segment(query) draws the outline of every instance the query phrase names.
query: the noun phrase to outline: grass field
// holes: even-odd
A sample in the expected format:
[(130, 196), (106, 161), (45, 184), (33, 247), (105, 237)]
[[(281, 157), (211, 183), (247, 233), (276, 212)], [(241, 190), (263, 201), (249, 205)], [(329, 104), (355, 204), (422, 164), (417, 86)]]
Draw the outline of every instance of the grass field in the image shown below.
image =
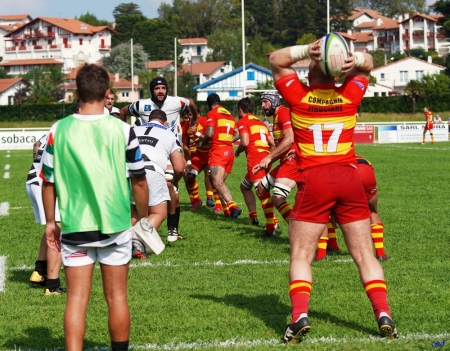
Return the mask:
[[(340, 254), (313, 264), (314, 279), (309, 314), (312, 325), (311, 332), (300, 345), (288, 346), (281, 343), (281, 338), (290, 316), (288, 289), (289, 250), (286, 224), (282, 222), (280, 235), (274, 238), (261, 237), (262, 227), (249, 227), (247, 210), (235, 221), (227, 220), (204, 206), (194, 213), (189, 212), (187, 191), (181, 189), (182, 212), (180, 230), (187, 239), (167, 246), (161, 255), (132, 261), (129, 280), (129, 301), (132, 315), (131, 344), (134, 350), (334, 350), (431, 350), (444, 340), (449, 340), (443, 350), (450, 348), (450, 248), (449, 244), (450, 210), (450, 142), (432, 145), (402, 144), (356, 145), (357, 152), (371, 160), (375, 167), (379, 185), (379, 209), (386, 228), (385, 247), (390, 260), (383, 263), (393, 317), (400, 336), (397, 341), (380, 340), (370, 304), (359, 280), (358, 272), (347, 251), (339, 232)], [(64, 350), (64, 338), (62, 320), (66, 297), (46, 297), (42, 288), (31, 286), (28, 281), (36, 259), (43, 228), (35, 223), (24, 185), (31, 162), (31, 151), (0, 151), (0, 214), (0, 350)], [(93, 290), (87, 315), (86, 350), (107, 350), (109, 345), (106, 304), (102, 294), (99, 269), (96, 269)], [(245, 157), (241, 156), (236, 162), (233, 173), (227, 181), (239, 205), (245, 208), (238, 186), (245, 173)], [(64, 286), (64, 272), (60, 275)]]

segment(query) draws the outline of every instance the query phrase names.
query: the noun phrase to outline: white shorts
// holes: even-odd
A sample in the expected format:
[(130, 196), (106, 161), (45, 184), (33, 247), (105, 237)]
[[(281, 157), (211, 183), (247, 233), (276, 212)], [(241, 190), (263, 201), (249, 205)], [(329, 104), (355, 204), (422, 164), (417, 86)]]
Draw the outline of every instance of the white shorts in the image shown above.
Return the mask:
[[(149, 200), (148, 207), (156, 206), (164, 202), (170, 201), (170, 196), (168, 188), (167, 183), (163, 175), (155, 171), (146, 170), (146, 177), (148, 185), (149, 191)], [(134, 198), (131, 193), (131, 203), (135, 204)]]
[(132, 248), (131, 231), (131, 227), (130, 230), (129, 240), (119, 245), (113, 245), (105, 247), (83, 247), (71, 245), (61, 244), (62, 262), (64, 266), (71, 267), (78, 267), (93, 264), (97, 261), (103, 264), (114, 266), (126, 265), (131, 259)]
[[(35, 218), (35, 222), (42, 225), (46, 225), (46, 221), (44, 209), (42, 199), (42, 188), (40, 185), (32, 184), (26, 184), (26, 192), (29, 199), (31, 203), (33, 211)], [(58, 202), (56, 198), (55, 213), (55, 221), (60, 223), (60, 213), (58, 207)]]

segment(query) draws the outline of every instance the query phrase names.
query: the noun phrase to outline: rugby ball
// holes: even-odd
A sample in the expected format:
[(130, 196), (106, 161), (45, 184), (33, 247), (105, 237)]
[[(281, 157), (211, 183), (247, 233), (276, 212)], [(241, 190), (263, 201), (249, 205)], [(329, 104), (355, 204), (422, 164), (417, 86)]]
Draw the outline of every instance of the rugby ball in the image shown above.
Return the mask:
[(349, 57), (348, 51), (348, 47), (346, 42), (342, 36), (337, 33), (329, 33), (320, 39), (319, 43), (320, 47), (321, 55), (321, 60), (318, 62), (319, 66), (323, 73), (330, 77), (339, 77), (342, 71), (342, 66), (345, 62), (345, 59)]

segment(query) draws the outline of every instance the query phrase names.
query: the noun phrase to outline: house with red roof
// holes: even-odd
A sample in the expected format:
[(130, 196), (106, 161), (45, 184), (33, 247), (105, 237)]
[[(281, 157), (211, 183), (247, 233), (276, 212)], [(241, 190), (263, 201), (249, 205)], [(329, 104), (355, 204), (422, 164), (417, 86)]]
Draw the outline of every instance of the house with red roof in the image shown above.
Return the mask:
[(11, 62), (29, 60), (35, 61), (37, 64), (44, 64), (35, 60), (55, 60), (61, 63), (63, 71), (67, 72), (81, 64), (86, 63), (94, 63), (102, 59), (110, 54), (111, 46), (111, 34), (114, 30), (106, 26), (92, 26), (76, 19), (57, 18), (45, 17), (38, 17), (18, 28), (9, 32), (4, 37), (5, 52), (2, 63), (8, 63), (7, 69), (10, 74), (22, 74), (31, 66), (15, 65), (10, 65)]
[(443, 15), (434, 15), (422, 14), (417, 12), (411, 15), (407, 14), (401, 15), (394, 19), (383, 16), (376, 11), (365, 9), (354, 9), (349, 19), (354, 27), (346, 33), (340, 33), (346, 39), (351, 51), (370, 51), (380, 49), (384, 50), (387, 55), (397, 52), (403, 53), (415, 48), (421, 48), (426, 51), (433, 50), (437, 51), (440, 56), (447, 55), (449, 51), (450, 41), (445, 36), (437, 20)]
[(27, 14), (20, 14), (18, 15), (0, 15), (0, 56), (3, 57), (5, 53), (4, 36), (10, 32), (15, 30), (32, 20), (32, 18)]
[(182, 71), (185, 73), (190, 73), (195, 81), (194, 84), (197, 85), (202, 84), (208, 81), (219, 77), (232, 71), (233, 67), (225, 61), (219, 61), (215, 62), (205, 62), (189, 63), (182, 65)]
[(0, 105), (11, 105), (15, 103), (14, 98), (15, 94), (22, 88), (26, 88), (22, 78), (8, 78), (6, 79), (0, 79)]

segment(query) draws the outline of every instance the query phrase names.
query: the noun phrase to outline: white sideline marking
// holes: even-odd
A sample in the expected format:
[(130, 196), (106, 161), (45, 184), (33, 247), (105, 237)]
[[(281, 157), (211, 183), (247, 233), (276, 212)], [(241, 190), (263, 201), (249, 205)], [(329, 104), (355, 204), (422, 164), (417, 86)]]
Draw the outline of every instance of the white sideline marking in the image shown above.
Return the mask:
[(401, 145), (383, 144), (373, 144), (374, 146), (381, 147), (388, 149), (403, 149), (422, 150), (445, 151), (448, 152), (450, 148), (447, 147), (443, 148), (436, 148), (430, 145), (430, 146), (423, 145), (419, 146), (407, 146)]
[(3, 176), (3, 178), (8, 179), (10, 177), (10, 173), (9, 172), (5, 172)]
[(1, 203), (0, 204), (0, 216), (5, 216), (9, 215), (9, 203), (7, 202), (3, 202)]
[[(173, 342), (173, 343), (159, 345), (155, 344), (135, 345), (131, 345), (133, 349), (152, 350), (169, 350), (192, 349), (207, 349), (228, 348), (249, 347), (282, 345), (282, 341), (279, 339), (260, 340), (231, 339), (233, 340), (204, 342), (200, 341), (192, 343)], [(397, 343), (403, 340), (430, 340), (430, 342), (437, 341), (442, 341), (443, 338), (448, 338), (450, 333), (435, 334), (419, 333), (400, 335), (398, 340), (386, 340), (382, 338), (374, 336), (370, 336), (363, 338), (350, 338), (352, 337), (335, 338), (331, 336), (327, 337), (313, 338), (306, 337), (302, 343), (302, 345), (313, 344), (344, 344), (348, 342), (369, 343), (369, 342), (392, 343)]]
[[(248, 260), (238, 260), (230, 263), (226, 263), (221, 261), (217, 261), (213, 262), (212, 261), (194, 262), (183, 264), (185, 263), (176, 263), (168, 261), (157, 263), (153, 263), (148, 260), (139, 260), (138, 263), (131, 263), (129, 268), (149, 267), (171, 267), (194, 266), (225, 266), (248, 265), (260, 265), (285, 264), (289, 264), (289, 260), (274, 260), (270, 261)], [(354, 261), (350, 258), (344, 258), (342, 259), (327, 259), (329, 260), (322, 263), (328, 262), (347, 263)], [(29, 270), (34, 268), (34, 266), (29, 266), (24, 265), (8, 268), (11, 270)]]
[(9, 158), (10, 156), (10, 154), (7, 154), (6, 157)]
[(10, 165), (8, 164), (6, 164), (4, 169), (7, 170), (11, 169), (10, 168)]
[(7, 153), (10, 153), (10, 150), (7, 150)]
[(0, 256), (0, 292), (5, 292), (6, 268), (6, 256)]
[(26, 209), (32, 208), (30, 207), (10, 207), (11, 210), (15, 210)]

